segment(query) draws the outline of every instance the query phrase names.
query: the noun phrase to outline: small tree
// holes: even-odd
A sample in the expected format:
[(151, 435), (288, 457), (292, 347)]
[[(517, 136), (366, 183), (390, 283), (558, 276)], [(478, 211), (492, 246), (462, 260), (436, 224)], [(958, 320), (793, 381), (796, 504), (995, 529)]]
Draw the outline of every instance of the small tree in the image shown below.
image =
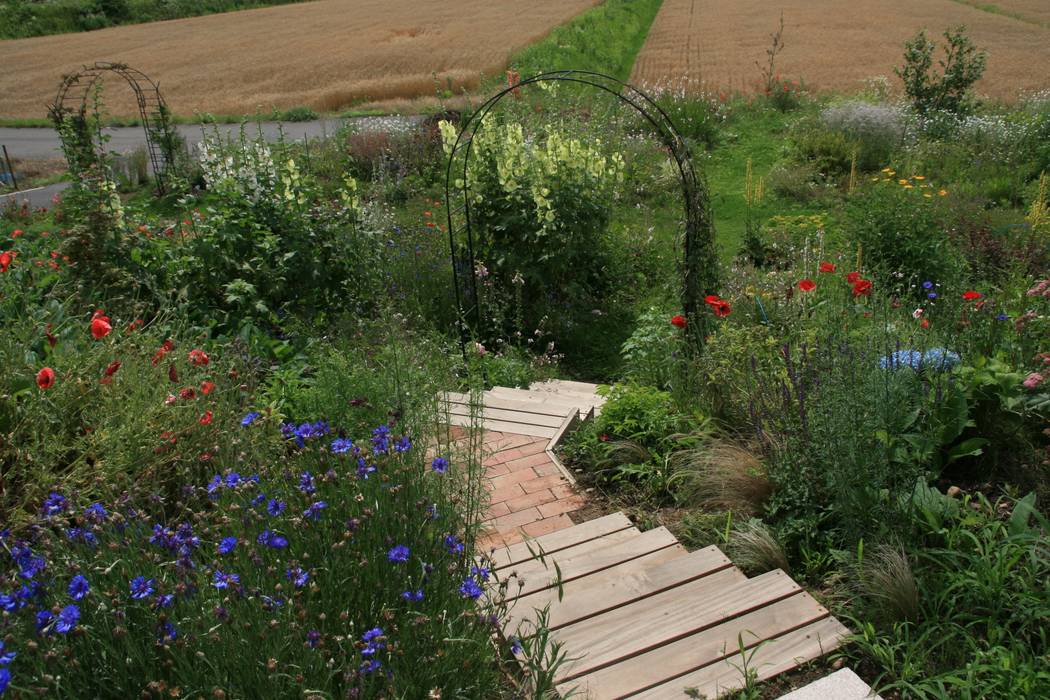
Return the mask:
[(926, 114), (931, 111), (942, 110), (954, 113), (963, 113), (975, 106), (969, 91), (983, 74), (986, 67), (986, 53), (976, 47), (966, 34), (963, 25), (945, 32), (945, 58), (939, 61), (941, 75), (932, 74), (933, 54), (936, 47), (934, 42), (928, 39), (924, 29), (905, 44), (904, 67), (894, 69), (897, 76), (902, 79), (906, 94), (919, 114)]

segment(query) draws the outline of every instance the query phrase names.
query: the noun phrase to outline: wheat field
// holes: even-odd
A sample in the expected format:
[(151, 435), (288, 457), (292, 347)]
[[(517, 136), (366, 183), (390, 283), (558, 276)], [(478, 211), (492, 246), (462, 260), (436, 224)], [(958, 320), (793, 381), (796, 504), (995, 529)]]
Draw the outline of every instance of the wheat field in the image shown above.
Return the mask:
[[(985, 11), (951, 0), (881, 0), (877, 2), (856, 2), (852, 0), (665, 0), (636, 62), (631, 81), (644, 85), (679, 84), (711, 91), (756, 91), (761, 80), (756, 61), (763, 63), (782, 10), (784, 19), (784, 49), (777, 59), (777, 70), (783, 78), (802, 79), (807, 88), (818, 91), (849, 91), (862, 88), (868, 78), (887, 75), (894, 86), (899, 84), (892, 69), (902, 63), (903, 43), (923, 27), (937, 40), (945, 29), (962, 24), (979, 47), (988, 50), (987, 71), (976, 87), (979, 94), (1000, 99), (1016, 99), (1019, 93), (1050, 87), (1050, 30), (1032, 23)], [(1014, 6), (1046, 4), (1046, 0), (1014, 0), (1003, 5)]]
[[(481, 76), (501, 73), (511, 53), (545, 36), (554, 27), (597, 4), (598, 0), (323, 0), (178, 20), (111, 28), (92, 32), (0, 41), (0, 117), (21, 118), (44, 117), (64, 74), (75, 72), (81, 65), (102, 61), (124, 62), (157, 80), (174, 113), (188, 115), (198, 112), (238, 114), (304, 105), (326, 112), (364, 101), (385, 101), (431, 95), (451, 84), (454, 90), (476, 86)], [(107, 87), (103, 101), (112, 116), (137, 116), (129, 88)]]

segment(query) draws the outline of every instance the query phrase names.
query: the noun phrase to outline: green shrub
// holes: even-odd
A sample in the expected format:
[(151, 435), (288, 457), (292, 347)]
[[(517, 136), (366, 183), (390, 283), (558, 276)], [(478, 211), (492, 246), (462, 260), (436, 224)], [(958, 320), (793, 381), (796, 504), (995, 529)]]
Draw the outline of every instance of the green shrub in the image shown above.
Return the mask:
[(671, 324), (671, 315), (656, 307), (652, 307), (640, 315), (633, 333), (621, 347), (624, 377), (634, 382), (666, 389), (672, 383), (677, 354), (684, 351), (683, 334)]
[(904, 66), (895, 69), (896, 75), (901, 78), (907, 96), (919, 114), (942, 110), (953, 113), (970, 112), (974, 106), (970, 93), (971, 88), (982, 76), (986, 66), (986, 54), (977, 49), (965, 33), (965, 27), (961, 26), (953, 30), (945, 31), (945, 58), (940, 61), (941, 75), (932, 74), (933, 56), (936, 44), (928, 39), (924, 30), (905, 43)]

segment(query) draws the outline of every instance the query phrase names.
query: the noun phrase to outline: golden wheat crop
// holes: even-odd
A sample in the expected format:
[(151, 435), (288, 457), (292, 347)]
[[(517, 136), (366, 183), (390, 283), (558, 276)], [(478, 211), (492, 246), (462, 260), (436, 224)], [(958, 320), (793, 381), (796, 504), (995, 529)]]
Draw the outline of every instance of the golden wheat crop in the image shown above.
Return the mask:
[[(713, 91), (753, 91), (760, 86), (760, 72), (755, 61), (764, 63), (771, 36), (783, 11), (785, 48), (777, 59), (776, 70), (785, 78), (802, 79), (808, 88), (816, 90), (857, 90), (871, 77), (886, 76), (896, 85), (893, 68), (902, 63), (903, 43), (923, 27), (936, 39), (948, 28), (965, 24), (976, 45), (988, 51), (987, 72), (976, 88), (980, 94), (1003, 99), (1015, 99), (1019, 92), (1050, 87), (1050, 30), (1036, 24), (988, 12), (951, 0), (882, 0), (873, 3), (850, 0), (665, 0), (633, 69), (632, 81), (638, 84), (682, 84)], [(1018, 7), (1027, 0), (1015, 0)]]
[[(0, 117), (44, 117), (63, 75), (95, 61), (124, 62), (158, 80), (166, 100), (177, 115), (204, 112), (235, 114), (305, 105), (321, 110), (334, 110), (353, 103), (430, 95), (452, 84), (453, 90), (476, 85), (480, 76), (500, 73), (511, 53), (545, 36), (552, 29), (601, 0), (338, 0), (319, 1), (178, 20), (112, 28), (93, 32), (0, 41)], [(136, 115), (129, 89), (107, 89), (103, 100), (113, 116)]]

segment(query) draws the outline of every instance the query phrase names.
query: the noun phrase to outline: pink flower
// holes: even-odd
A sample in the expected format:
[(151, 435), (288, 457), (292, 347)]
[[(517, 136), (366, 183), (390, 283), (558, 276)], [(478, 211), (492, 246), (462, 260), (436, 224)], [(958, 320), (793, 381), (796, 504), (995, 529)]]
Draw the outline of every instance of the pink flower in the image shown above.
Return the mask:
[(1044, 381), (1045, 379), (1043, 375), (1037, 372), (1031, 372), (1022, 383), (1026, 389), (1034, 389)]

